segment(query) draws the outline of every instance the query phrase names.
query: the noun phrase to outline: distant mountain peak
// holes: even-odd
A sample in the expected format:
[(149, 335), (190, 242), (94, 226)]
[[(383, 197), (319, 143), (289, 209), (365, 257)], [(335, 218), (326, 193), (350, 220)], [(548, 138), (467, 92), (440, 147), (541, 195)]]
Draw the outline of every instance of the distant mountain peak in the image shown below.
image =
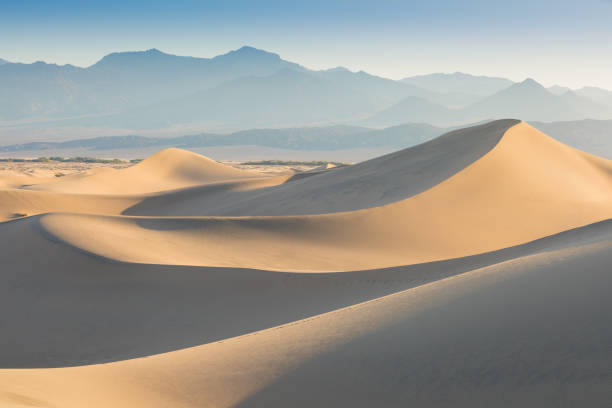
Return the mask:
[(252, 57), (256, 57), (261, 58), (261, 57), (273, 59), (280, 60), (280, 55), (273, 53), (250, 46), (243, 46), (237, 50), (233, 50), (225, 54), (216, 57), (213, 59), (222, 58), (233, 58)]
[(1, 58), (0, 59), (0, 65), (8, 64), (10, 62)]
[(246, 45), (244, 46), (243, 46), (237, 50), (231, 51), (230, 52), (244, 53), (253, 52), (262, 52), (260, 51), (266, 52), (264, 51), (251, 46)]
[(542, 85), (533, 79), (531, 78), (526, 78), (525, 80), (517, 84), (518, 85), (524, 87), (533, 87), (544, 88), (543, 85)]
[(326, 72), (353, 72), (348, 69), (348, 68), (341, 66), (339, 66), (325, 70), (323, 71)]
[(483, 76), (477, 76), (462, 72), (457, 71), (453, 73), (436, 73), (423, 75), (419, 75), (402, 79), (401, 81), (427, 89), (434, 92), (443, 93), (455, 93), (473, 95), (488, 96), (507, 88), (514, 84), (513, 81), (504, 78)]
[(119, 62), (120, 63), (127, 61), (136, 60), (147, 60), (153, 58), (159, 58), (174, 57), (174, 55), (165, 53), (155, 48), (153, 48), (143, 51), (136, 51), (116, 52), (108, 54), (95, 64), (95, 66), (106, 65), (112, 65)]
[(554, 85), (546, 89), (555, 95), (559, 96), (562, 95), (571, 90), (570, 88), (558, 85)]
[(143, 52), (144, 54), (155, 55), (169, 55), (161, 51), (155, 48), (151, 48)]

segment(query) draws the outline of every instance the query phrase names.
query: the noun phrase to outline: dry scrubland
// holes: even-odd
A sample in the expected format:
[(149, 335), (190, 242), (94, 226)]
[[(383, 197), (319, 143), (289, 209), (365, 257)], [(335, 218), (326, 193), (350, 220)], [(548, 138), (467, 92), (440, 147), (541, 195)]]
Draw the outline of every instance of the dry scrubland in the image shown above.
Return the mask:
[(452, 132), (424, 144), (351, 166), (302, 167), (303, 172), (290, 172), (289, 167), (229, 166), (186, 151), (169, 148), (127, 168), (78, 168), (59, 178), (55, 167), (22, 174), (14, 168), (0, 172), (0, 255), (3, 267), (0, 276), (0, 325), (0, 407), (145, 407), (399, 406), (456, 407), (576, 406), (609, 407), (612, 400), (612, 296), (612, 162), (567, 147), (520, 121), (504, 120)]

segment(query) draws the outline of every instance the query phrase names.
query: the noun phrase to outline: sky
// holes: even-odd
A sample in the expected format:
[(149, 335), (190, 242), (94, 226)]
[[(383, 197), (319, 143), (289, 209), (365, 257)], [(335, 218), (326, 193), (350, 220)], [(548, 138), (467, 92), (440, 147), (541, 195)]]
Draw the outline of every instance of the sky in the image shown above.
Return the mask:
[(0, 0), (0, 58), (15, 62), (45, 62), (89, 66), (111, 52), (141, 50), (156, 48), (171, 54), (210, 57), (247, 45), (277, 53), (283, 58), (313, 69), (323, 69), (341, 66), (395, 79), (434, 72), (465, 72), (477, 75), (501, 76), (517, 81), (530, 77), (548, 86), (556, 84), (572, 87), (597, 86), (612, 89), (612, 0), (516, 0), (512, 1), (480, 0), (453, 1), (447, 0), (412, 1), (406, 0), (311, 0), (307, 1), (273, 0), (258, 1), (134, 0), (79, 1), (55, 0)]

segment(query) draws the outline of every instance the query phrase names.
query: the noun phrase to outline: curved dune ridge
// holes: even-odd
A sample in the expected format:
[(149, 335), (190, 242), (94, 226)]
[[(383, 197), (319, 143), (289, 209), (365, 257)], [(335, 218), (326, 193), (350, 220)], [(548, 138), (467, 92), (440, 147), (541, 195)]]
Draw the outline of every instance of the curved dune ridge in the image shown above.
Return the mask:
[[(222, 218), (146, 218), (56, 214), (43, 217), (40, 224), (55, 238), (91, 253), (125, 262), (251, 268), (285, 271), (340, 271), (397, 266), (472, 255), (519, 244), (612, 217), (612, 166), (610, 162), (575, 150), (555, 141), (526, 124), (520, 123), (510, 128), (492, 150), (484, 156), (444, 181), (421, 193), (385, 206), (356, 211), (323, 215)], [(303, 181), (316, 182), (315, 176)]]
[(70, 175), (53, 182), (37, 184), (25, 187), (30, 190), (67, 193), (94, 194), (134, 194), (176, 189), (188, 186), (239, 179), (261, 177), (257, 174), (249, 171), (234, 168), (215, 161), (195, 153), (175, 148), (167, 148), (153, 155), (134, 166), (118, 170), (106, 168), (92, 170), (85, 174)]
[(274, 176), (239, 170), (180, 149), (167, 149), (126, 170), (99, 170), (54, 180), (29, 178), (26, 186), (0, 174), (0, 218), (11, 219), (16, 214), (33, 216), (0, 223), (0, 307), (7, 312), (0, 319), (0, 407), (116, 407), (427, 406), (438, 407), (509, 406), (609, 406), (612, 359), (612, 306), (608, 292), (612, 282), (612, 162), (567, 147), (518, 120), (502, 120), (452, 132), (424, 144), (352, 166), (319, 170), (311, 174)]

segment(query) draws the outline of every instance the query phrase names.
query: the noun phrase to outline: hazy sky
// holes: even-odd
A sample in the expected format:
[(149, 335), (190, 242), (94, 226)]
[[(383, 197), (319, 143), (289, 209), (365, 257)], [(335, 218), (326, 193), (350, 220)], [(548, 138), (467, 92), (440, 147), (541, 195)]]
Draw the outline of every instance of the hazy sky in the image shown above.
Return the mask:
[(16, 0), (0, 4), (0, 58), (21, 62), (43, 61), (82, 66), (91, 65), (110, 52), (156, 48), (173, 54), (209, 57), (248, 45), (278, 53), (284, 58), (314, 69), (342, 66), (396, 79), (422, 73), (459, 71), (507, 77), (518, 81), (530, 76), (546, 85), (558, 84), (574, 87), (592, 85), (612, 88), (612, 0), (516, 0), (512, 1), (478, 0), (457, 1), (441, 0), (418, 1), (394, 0), (365, 1), (361, 0), (258, 1), (132, 0), (80, 1)]

